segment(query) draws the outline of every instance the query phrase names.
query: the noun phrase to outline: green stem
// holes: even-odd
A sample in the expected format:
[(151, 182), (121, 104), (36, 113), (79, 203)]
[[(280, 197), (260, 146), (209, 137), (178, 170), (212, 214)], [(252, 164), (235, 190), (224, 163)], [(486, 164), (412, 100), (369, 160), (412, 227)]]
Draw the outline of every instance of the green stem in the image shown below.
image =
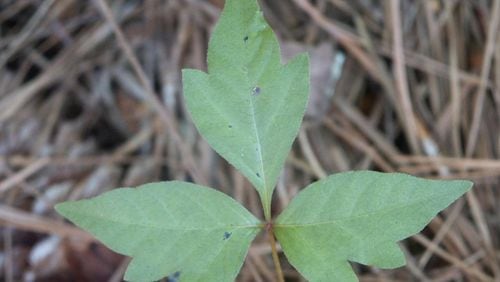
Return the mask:
[(271, 246), (273, 262), (274, 264), (277, 277), (278, 282), (285, 282), (284, 277), (279, 258), (278, 253), (276, 247), (276, 242), (273, 230), (273, 227), (271, 222), (266, 223), (266, 228), (268, 235), (269, 242)]

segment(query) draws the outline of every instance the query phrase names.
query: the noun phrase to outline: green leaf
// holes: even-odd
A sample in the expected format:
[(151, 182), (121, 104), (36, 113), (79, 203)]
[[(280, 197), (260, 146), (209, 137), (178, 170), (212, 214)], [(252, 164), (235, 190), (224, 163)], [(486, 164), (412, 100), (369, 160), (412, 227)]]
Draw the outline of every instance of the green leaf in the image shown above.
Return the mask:
[(428, 180), (397, 173), (389, 174), (367, 171), (359, 171), (336, 174), (309, 186), (300, 193), (277, 219), (275, 227), (275, 232), (285, 254), (289, 260), (305, 278), (311, 281), (358, 281), (348, 262), (349, 261), (385, 268), (395, 268), (405, 264), (405, 257), (396, 242), (419, 232), (435, 215), (471, 188), (472, 183), (468, 181), (450, 181)]
[(62, 203), (56, 206), (57, 211), (77, 225), (93, 234), (108, 247), (119, 253), (133, 257), (125, 276), (125, 280), (140, 281), (149, 281), (158, 280), (168, 275), (178, 276), (181, 281), (233, 281), (240, 270), (250, 244), (260, 229), (260, 222), (238, 203), (227, 195), (212, 189), (189, 183), (173, 181), (148, 184), (135, 188), (123, 188), (113, 190), (93, 199)]
[(255, 0), (228, 0), (210, 41), (208, 52), (208, 74), (197, 70), (183, 70), (184, 94), (188, 109), (194, 122), (201, 134), (218, 153), (244, 174), (257, 189), (261, 197), (267, 219), (270, 214), (270, 199), (280, 172), (293, 141), (297, 134), (307, 103), (309, 88), (309, 64), (307, 55), (303, 54), (296, 57), (285, 66), (280, 63), (280, 49), (274, 34), (264, 19)]

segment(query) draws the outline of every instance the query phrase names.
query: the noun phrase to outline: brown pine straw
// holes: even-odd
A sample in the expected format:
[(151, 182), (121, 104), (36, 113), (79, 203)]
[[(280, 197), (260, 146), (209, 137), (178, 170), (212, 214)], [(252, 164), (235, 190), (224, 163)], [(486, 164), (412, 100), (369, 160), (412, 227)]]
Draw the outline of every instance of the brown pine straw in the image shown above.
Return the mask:
[[(198, 134), (184, 105), (180, 70), (185, 67), (206, 70), (206, 53), (209, 36), (224, 4), (223, 0), (109, 1), (38, 1), (2, 1), (0, 12), (0, 243), (0, 256), (6, 261), (0, 268), (0, 281), (22, 281), (27, 276), (54, 282), (62, 275), (87, 275), (90, 281), (103, 280), (92, 276), (104, 270), (106, 280), (115, 281), (122, 279), (128, 259), (121, 257), (113, 260), (101, 253), (109, 263), (85, 272), (68, 257), (88, 259), (97, 246), (94, 238), (65, 221), (54, 212), (53, 205), (59, 201), (91, 197), (115, 187), (136, 186), (146, 182), (165, 180), (184, 180), (215, 187), (234, 198), (259, 217), (263, 217), (258, 196), (247, 180), (216, 154)], [(339, 171), (367, 169), (389, 172), (398, 171), (433, 179), (471, 179), (475, 184), (472, 192), (438, 215), (423, 232), (401, 243), (409, 263), (404, 268), (384, 270), (352, 264), (362, 281), (500, 281), (500, 275), (500, 192), (500, 22), (500, 1), (378, 1), (304, 0), (280, 1), (262, 0), (264, 13), (279, 37), (283, 51), (295, 44), (317, 58), (311, 70), (341, 69), (337, 77), (332, 73), (316, 74), (308, 112), (277, 186), (272, 209), (275, 217), (302, 188), (314, 181)], [(275, 281), (276, 275), (268, 236), (259, 234), (252, 246), (237, 281)], [(40, 243), (53, 236), (81, 244), (82, 248), (62, 243), (50, 251), (51, 263), (66, 268), (46, 267), (47, 260), (31, 264), (29, 258)], [(277, 243), (275, 259), (279, 261), (286, 281), (300, 281), (301, 277), (285, 259)], [(331, 58), (339, 58), (341, 53), (346, 57), (342, 66), (335, 66)], [(326, 54), (318, 47), (327, 44)]]

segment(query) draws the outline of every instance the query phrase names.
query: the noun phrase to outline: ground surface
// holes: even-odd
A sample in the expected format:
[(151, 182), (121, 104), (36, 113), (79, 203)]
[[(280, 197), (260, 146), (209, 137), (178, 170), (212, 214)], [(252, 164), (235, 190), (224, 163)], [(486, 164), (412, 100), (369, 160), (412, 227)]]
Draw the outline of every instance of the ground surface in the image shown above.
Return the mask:
[[(183, 105), (180, 71), (183, 67), (204, 69), (207, 39), (223, 5), (223, 0), (107, 1), (119, 29), (114, 29), (108, 14), (103, 12), (102, 1), (50, 0), (0, 0), (0, 281), (120, 281), (128, 259), (113, 253), (59, 217), (51, 208), (59, 201), (92, 197), (114, 187), (131, 186), (161, 179), (189, 180), (216, 187), (233, 196), (258, 215), (260, 207), (256, 195), (244, 178), (213, 152), (197, 133)], [(275, 194), (274, 211), (279, 212), (303, 186), (330, 173), (355, 169), (407, 172), (421, 177), (474, 180), (474, 190), (441, 214), (420, 234), (402, 243), (408, 258), (408, 267), (390, 271), (354, 266), (363, 281), (500, 281), (500, 159), (500, 1), (450, 1), (288, 0), (284, 1), (262, 1), (265, 14), (280, 38), (285, 57), (306, 49), (312, 56), (312, 91), (308, 112)], [(259, 237), (251, 249), (238, 281), (270, 281), (274, 279), (269, 246)], [(298, 274), (284, 262), (287, 281), (300, 281)], [(153, 100), (145, 85), (149, 82), (157, 98)], [(162, 107), (152, 106), (160, 99)], [(133, 67), (134, 57), (140, 63)], [(137, 66), (145, 76), (138, 75)]]

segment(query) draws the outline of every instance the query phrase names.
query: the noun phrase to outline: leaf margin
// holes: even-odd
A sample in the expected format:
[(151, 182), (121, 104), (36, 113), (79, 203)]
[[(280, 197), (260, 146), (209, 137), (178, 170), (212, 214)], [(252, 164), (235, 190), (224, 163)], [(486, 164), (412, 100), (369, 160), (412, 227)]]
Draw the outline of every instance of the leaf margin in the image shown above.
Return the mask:
[[(303, 197), (303, 192), (311, 193), (309, 188), (316, 186), (319, 184), (327, 182), (329, 178), (341, 175), (348, 175), (352, 178), (356, 173), (379, 175), (397, 175), (407, 177), (413, 181), (414, 179), (438, 183), (442, 183), (446, 181), (448, 184), (453, 183), (457, 185), (453, 194), (442, 207), (431, 216), (429, 215), (425, 222), (419, 230), (393, 242), (392, 246), (388, 245), (383, 249), (393, 255), (397, 255), (400, 257), (386, 260), (387, 265), (379, 265), (380, 268), (395, 268), (403, 265), (406, 263), (404, 255), (399, 248), (397, 243), (419, 232), (441, 211), (445, 209), (461, 196), (472, 188), (473, 182), (466, 180), (432, 180), (419, 178), (403, 173), (383, 173), (372, 171), (350, 171), (331, 175), (326, 178), (310, 184), (296, 195), (295, 197), (276, 219), (275, 230), (276, 236), (280, 242), (284, 253), (288, 260), (297, 270), (302, 276), (311, 281), (328, 281), (326, 280), (310, 278), (315, 276), (313, 271), (309, 271), (307, 266), (299, 265), (303, 262), (298, 262), (297, 254), (292, 254), (291, 247), (287, 246), (288, 244), (286, 236), (291, 236), (292, 232), (286, 232), (285, 230), (298, 227), (298, 225), (283, 224), (283, 221), (290, 220), (290, 217), (286, 215), (293, 209), (300, 210), (297, 207)], [(343, 276), (341, 277), (342, 281), (358, 281), (354, 272), (350, 267), (348, 262), (355, 262), (366, 265), (375, 265), (370, 263), (360, 262), (359, 257), (353, 256), (349, 256), (337, 261), (337, 265), (344, 269)], [(344, 271), (349, 265), (350, 273)], [(324, 268), (323, 271), (316, 271), (316, 273), (326, 272)], [(309, 201), (309, 205), (314, 205), (314, 202)], [(302, 254), (303, 257), (307, 257), (307, 254)], [(337, 274), (333, 271), (333, 275)]]
[[(252, 224), (241, 227), (252, 231), (245, 245), (240, 246), (240, 251), (244, 248), (244, 251), (240, 252), (241, 258), (240, 262), (232, 273), (235, 276), (227, 281), (229, 281), (235, 278), (239, 272), (242, 266), (250, 245), (254, 238), (263, 229), (263, 224), (252, 214), (244, 207), (233, 198), (220, 191), (207, 187), (186, 182), (176, 181), (168, 181), (164, 182), (159, 182), (149, 183), (133, 188), (129, 187), (114, 189), (91, 199), (85, 199), (77, 201), (69, 201), (57, 204), (54, 209), (60, 214), (81, 228), (94, 235), (100, 241), (109, 248), (115, 252), (131, 257), (132, 259), (125, 274), (126, 281), (155, 281), (173, 274), (179, 270), (162, 273), (160, 277), (158, 273), (162, 270), (151, 270), (156, 271), (155, 275), (145, 277), (143, 269), (131, 269), (130, 267), (136, 264), (138, 259), (145, 259), (137, 256), (137, 253), (130, 253), (130, 251), (124, 251), (122, 246), (117, 246), (115, 238), (111, 239), (106, 237), (109, 235), (96, 234), (93, 230), (89, 230), (88, 223), (83, 223), (70, 214), (82, 212), (81, 207), (90, 206), (98, 201), (104, 201), (111, 200), (114, 196), (123, 193), (134, 196), (140, 193), (148, 192), (159, 197), (158, 191), (153, 191), (152, 188), (158, 190), (162, 188), (171, 188), (188, 190), (194, 188), (197, 196), (203, 196), (207, 194), (216, 195), (216, 198), (222, 198), (225, 203), (217, 205), (227, 207), (222, 212), (229, 213), (228, 208), (236, 208), (245, 213), (241, 215), (252, 221)], [(222, 231), (227, 230), (231, 230), (231, 238), (236, 234), (232, 228), (239, 227), (232, 225), (217, 228), (220, 232), (220, 240), (223, 240)], [(83, 213), (87, 212), (99, 214), (99, 211), (86, 209)], [(110, 213), (104, 212), (100, 214), (105, 217)], [(162, 184), (168, 186), (158, 188)], [(115, 233), (119, 229), (110, 231)], [(114, 202), (108, 201), (111, 205)], [(203, 238), (198, 239), (203, 241)], [(173, 197), (178, 199), (180, 197)], [(120, 201), (117, 202), (119, 206)]]
[[(266, 220), (271, 220), (271, 199), (277, 182), (293, 143), (299, 131), (309, 98), (310, 80), (309, 58), (307, 53), (302, 53), (283, 64), (281, 58), (281, 48), (276, 36), (263, 16), (257, 0), (244, 1), (234, 0), (227, 0), (223, 10), (210, 39), (207, 58), (208, 66), (208, 72), (185, 68), (182, 72), (184, 95), (188, 111), (199, 133), (216, 152), (247, 178), (258, 192), (262, 203)], [(254, 120), (253, 124), (254, 130), (247, 133), (252, 135), (258, 145), (257, 149), (260, 161), (259, 167), (252, 167), (253, 163), (249, 163), (239, 155), (253, 155), (253, 149), (241, 153), (236, 149), (238, 144), (228, 145), (217, 144), (228, 134), (221, 129), (233, 122), (228, 118), (224, 124), (219, 124), (220, 128), (216, 128), (213, 124), (207, 126), (201, 117), (203, 111), (201, 106), (191, 100), (198, 100), (190, 96), (197, 96), (201, 98), (204, 94), (190, 94), (208, 91), (211, 80), (226, 80), (218, 75), (219, 69), (231, 67), (235, 72), (239, 72), (241, 62), (233, 60), (238, 56), (231, 53), (233, 48), (237, 50), (244, 47), (243, 41), (247, 41), (252, 28), (263, 32), (268, 44), (272, 47), (271, 54), (266, 59), (272, 60), (273, 67), (280, 72), (275, 74), (277, 80), (288, 79), (289, 83), (286, 85), (292, 90), (280, 101), (285, 103), (291, 93), (296, 95), (301, 94), (304, 98), (297, 101), (297, 106), (292, 107), (295, 111), (292, 116), (288, 111), (278, 113), (278, 115), (287, 115), (285, 122), (293, 134), (286, 133), (279, 141), (273, 139), (272, 142), (262, 141), (262, 138), (270, 138), (259, 132), (260, 123), (256, 121), (256, 115), (255, 106), (250, 98), (250, 105)], [(230, 20), (236, 17), (248, 22), (248, 30), (236, 24), (231, 25)], [(270, 145), (264, 143), (285, 145), (273, 145), (277, 150), (268, 149), (269, 152), (264, 152)], [(232, 54), (224, 57), (224, 51)], [(202, 97), (208, 102), (209, 97)], [(239, 16), (231, 15), (230, 13), (239, 14)], [(274, 130), (280, 127), (273, 125)], [(289, 75), (293, 75), (293, 79), (289, 79)], [(207, 131), (205, 127), (212, 129)], [(248, 34), (244, 38), (243, 34)]]

